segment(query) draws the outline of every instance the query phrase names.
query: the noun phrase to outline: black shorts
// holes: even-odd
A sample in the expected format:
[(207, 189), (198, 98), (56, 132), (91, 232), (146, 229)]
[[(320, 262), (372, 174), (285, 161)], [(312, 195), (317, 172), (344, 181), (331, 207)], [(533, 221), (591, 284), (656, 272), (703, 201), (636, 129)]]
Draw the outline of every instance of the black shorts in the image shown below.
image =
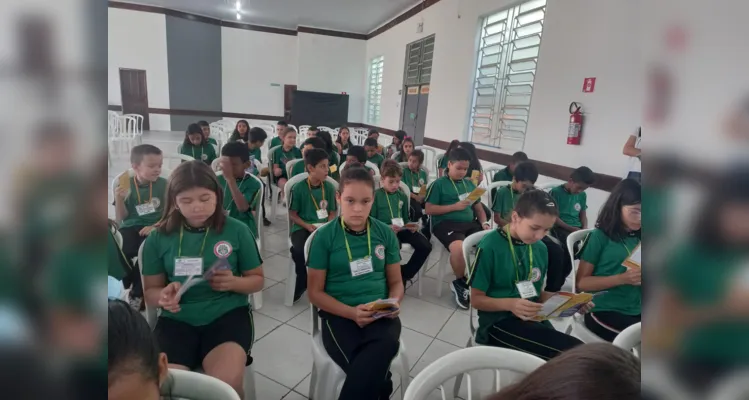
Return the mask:
[(443, 221), (434, 227), (432, 231), (433, 235), (449, 250), (449, 245), (456, 240), (464, 241), (466, 237), (483, 230), (481, 225), (477, 221), (465, 222)]
[(254, 341), (254, 327), (252, 315), (248, 306), (244, 306), (233, 309), (207, 325), (201, 326), (194, 326), (173, 319), (161, 317), (159, 318), (154, 332), (161, 350), (168, 356), (168, 363), (182, 365), (193, 370), (202, 366), (202, 361), (209, 352), (223, 343), (232, 342), (239, 344), (245, 351), (247, 355), (246, 365), (250, 365), (252, 361), (250, 354), (251, 348)]

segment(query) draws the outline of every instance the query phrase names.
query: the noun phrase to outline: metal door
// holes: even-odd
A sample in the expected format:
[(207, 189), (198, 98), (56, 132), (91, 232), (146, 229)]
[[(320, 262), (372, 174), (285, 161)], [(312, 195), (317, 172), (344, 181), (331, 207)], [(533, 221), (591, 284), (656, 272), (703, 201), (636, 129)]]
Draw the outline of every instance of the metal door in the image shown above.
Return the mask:
[(401, 129), (405, 131), (410, 136), (414, 136), (417, 130), (417, 116), (419, 109), (419, 86), (413, 86), (411, 87), (407, 87), (403, 109), (403, 114), (401, 120)]

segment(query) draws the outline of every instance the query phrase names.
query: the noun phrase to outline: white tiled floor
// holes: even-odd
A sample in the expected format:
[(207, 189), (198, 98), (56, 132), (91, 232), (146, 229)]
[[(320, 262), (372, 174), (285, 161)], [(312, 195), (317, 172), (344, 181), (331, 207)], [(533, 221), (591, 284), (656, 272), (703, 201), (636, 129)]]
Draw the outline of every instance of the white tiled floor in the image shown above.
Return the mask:
[[(305, 297), (291, 308), (283, 305), (289, 258), (285, 210), (278, 206), (279, 214), (265, 232), (265, 246), (263, 253), (266, 283), (264, 291), (262, 308), (254, 312), (255, 333), (256, 341), (252, 351), (256, 376), (256, 390), (258, 400), (307, 399), (312, 361), (310, 350), (310, 326), (309, 303)], [(424, 268), (428, 268), (423, 284), (423, 296), (419, 299), (416, 284), (408, 290), (402, 305), (401, 320), (403, 326), (402, 339), (406, 345), (406, 353), (411, 364), (411, 374), (412, 378), (427, 365), (442, 356), (465, 346), (469, 336), (468, 314), (462, 310), (457, 310), (449, 290), (445, 285), (441, 299), (436, 296), (437, 256), (430, 256)], [(143, 142), (158, 146), (167, 153), (173, 152), (184, 134), (180, 132), (145, 132)], [(123, 153), (113, 154), (113, 164), (109, 172), (110, 180), (119, 173), (129, 167), (128, 155)], [(399, 377), (394, 377), (395, 390), (393, 398), (400, 398)], [(178, 162), (166, 160), (164, 165), (173, 169)], [(445, 385), (446, 391), (452, 392), (452, 381)], [(111, 206), (109, 215), (113, 216), (114, 211)], [(270, 216), (270, 206), (265, 206)]]

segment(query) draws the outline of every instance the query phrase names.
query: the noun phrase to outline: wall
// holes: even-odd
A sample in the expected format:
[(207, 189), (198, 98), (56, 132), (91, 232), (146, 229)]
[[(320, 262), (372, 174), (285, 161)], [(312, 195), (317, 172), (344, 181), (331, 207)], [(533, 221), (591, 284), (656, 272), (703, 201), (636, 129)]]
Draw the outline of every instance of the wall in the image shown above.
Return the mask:
[[(108, 105), (121, 105), (119, 68), (129, 68), (146, 70), (149, 107), (156, 108), (170, 108), (166, 34), (166, 23), (164, 15), (109, 8), (108, 13)], [(150, 114), (151, 130), (171, 130), (171, 125), (168, 115)]]
[(349, 96), (349, 122), (362, 122), (366, 91), (365, 84), (367, 77), (366, 41), (303, 33), (300, 32), (297, 37), (298, 42), (297, 46), (299, 67), (298, 76), (298, 89), (302, 90), (335, 93), (346, 92)]
[[(297, 84), (298, 65), (297, 54), (297, 36), (284, 35), (222, 27), (221, 36), (222, 84), (223, 111), (228, 112), (284, 116), (284, 84)], [(281, 86), (270, 86), (274, 82)]]

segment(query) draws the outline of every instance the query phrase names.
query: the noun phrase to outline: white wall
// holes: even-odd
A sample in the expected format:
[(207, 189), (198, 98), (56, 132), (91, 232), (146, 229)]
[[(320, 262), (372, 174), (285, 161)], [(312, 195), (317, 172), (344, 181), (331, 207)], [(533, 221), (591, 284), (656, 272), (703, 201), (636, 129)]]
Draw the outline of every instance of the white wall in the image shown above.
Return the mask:
[[(297, 37), (231, 28), (222, 27), (222, 103), (224, 112), (230, 112), (280, 116), (284, 114), (284, 84), (297, 84), (298, 67), (297, 48)], [(281, 86), (271, 86), (271, 83), (277, 83)]]
[(349, 96), (349, 122), (363, 122), (363, 113), (366, 92), (365, 83), (367, 76), (367, 62), (366, 53), (367, 41), (301, 33), (297, 35), (299, 68), (298, 77), (298, 89), (302, 90), (335, 93), (346, 92)]
[[(129, 68), (146, 70), (149, 107), (156, 108), (170, 108), (167, 63), (166, 30), (165, 15), (112, 8), (108, 8), (108, 105), (121, 105), (119, 68)], [(170, 119), (168, 115), (149, 114), (151, 130), (170, 130)]]

